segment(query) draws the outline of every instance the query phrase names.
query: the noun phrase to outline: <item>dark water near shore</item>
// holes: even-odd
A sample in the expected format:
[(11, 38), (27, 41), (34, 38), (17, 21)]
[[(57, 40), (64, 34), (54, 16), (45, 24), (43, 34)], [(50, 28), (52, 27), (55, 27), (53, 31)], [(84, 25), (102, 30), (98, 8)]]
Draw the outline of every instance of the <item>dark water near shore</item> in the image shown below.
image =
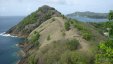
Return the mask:
[(17, 52), (21, 49), (17, 46), (16, 45), (16, 44), (23, 41), (24, 39), (12, 36), (8, 36), (8, 34), (3, 34), (3, 32), (5, 32), (10, 28), (15, 25), (24, 18), (22, 17), (17, 16), (13, 17), (12, 16), (10, 17), (0, 17), (0, 64), (16, 64), (16, 63), (20, 58), (17, 54)]

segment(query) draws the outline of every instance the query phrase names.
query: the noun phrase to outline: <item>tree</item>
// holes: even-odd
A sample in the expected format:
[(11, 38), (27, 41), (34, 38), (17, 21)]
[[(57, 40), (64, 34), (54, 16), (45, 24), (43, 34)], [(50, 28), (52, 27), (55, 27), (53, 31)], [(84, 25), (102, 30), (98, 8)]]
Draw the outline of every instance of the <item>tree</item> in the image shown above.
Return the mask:
[(98, 53), (96, 55), (96, 59), (95, 64), (113, 64), (113, 40), (107, 40), (109, 41), (101, 42), (100, 44), (98, 49), (99, 49)]
[(113, 19), (113, 10), (111, 10), (108, 15), (108, 17), (109, 21)]

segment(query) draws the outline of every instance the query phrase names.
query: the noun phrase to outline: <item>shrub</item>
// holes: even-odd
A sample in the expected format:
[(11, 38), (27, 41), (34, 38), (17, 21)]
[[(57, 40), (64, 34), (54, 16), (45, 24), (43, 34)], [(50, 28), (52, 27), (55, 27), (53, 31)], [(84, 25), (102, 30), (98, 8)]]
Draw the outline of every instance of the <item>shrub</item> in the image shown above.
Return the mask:
[(111, 10), (108, 15), (108, 17), (109, 21), (113, 19), (113, 10)]
[(48, 35), (47, 40), (50, 40), (50, 35)]
[(65, 32), (62, 32), (62, 35), (65, 36), (66, 35)]
[(62, 14), (63, 19), (65, 19), (67, 18), (63, 15)]
[(30, 56), (28, 59), (28, 61), (29, 59), (28, 64), (36, 64), (36, 60), (34, 55)]
[(39, 44), (39, 40), (38, 42), (40, 36), (39, 32), (37, 32), (35, 31), (34, 33), (29, 40), (29, 41), (35, 45), (36, 46), (40, 45)]
[(87, 40), (91, 40), (92, 36), (91, 33), (85, 32), (83, 33), (82, 34), (83, 38)]
[(76, 50), (79, 46), (79, 42), (75, 39), (71, 40), (70, 40), (66, 42), (68, 49), (72, 50)]
[(31, 37), (31, 41), (34, 42), (38, 40), (40, 36), (38, 32), (32, 35), (34, 36)]
[(55, 21), (55, 18), (53, 18), (52, 21)]
[(69, 22), (65, 22), (65, 26), (64, 24), (66, 30), (69, 30), (70, 28), (70, 23)]
[(60, 64), (88, 64), (88, 62), (86, 58), (83, 54), (75, 52), (76, 51), (66, 51), (65, 53), (61, 55)]
[(113, 64), (113, 40), (107, 40), (109, 41), (102, 42), (100, 43), (98, 49), (98, 54), (97, 52), (96, 57), (95, 64)]

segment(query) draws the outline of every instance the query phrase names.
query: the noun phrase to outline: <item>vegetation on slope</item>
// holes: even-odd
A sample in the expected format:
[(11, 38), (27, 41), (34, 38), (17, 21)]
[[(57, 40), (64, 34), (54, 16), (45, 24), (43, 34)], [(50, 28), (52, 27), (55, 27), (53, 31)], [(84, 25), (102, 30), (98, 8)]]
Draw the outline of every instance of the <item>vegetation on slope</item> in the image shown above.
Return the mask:
[(65, 21), (65, 25), (64, 25), (66, 30), (69, 30), (70, 28), (70, 24), (68, 20), (66, 23)]
[(41, 24), (47, 20), (51, 18), (57, 16), (55, 17), (60, 16), (61, 16), (61, 13), (56, 10), (53, 8), (46, 5), (45, 5), (41, 7), (36, 11), (32, 13), (23, 19), (20, 23), (13, 27), (11, 29), (6, 32), (9, 33), (20, 36), (26, 35), (27, 36), (36, 28)]
[(113, 64), (113, 40), (108, 40), (104, 42), (101, 42), (98, 48), (99, 48), (98, 53), (97, 52), (96, 57), (95, 64)]
[(80, 32), (80, 33), (83, 37), (83, 38), (87, 40), (92, 40), (90, 39), (94, 36), (91, 35), (93, 35), (91, 31), (88, 27), (85, 27), (83, 22), (80, 22), (76, 20), (69, 19), (68, 22), (65, 22), (65, 29), (68, 30), (70, 29), (70, 26), (74, 26), (74, 28), (77, 28)]
[[(76, 21), (78, 20), (69, 19), (64, 16), (61, 17), (54, 17), (41, 24), (41, 25), (31, 32), (31, 33), (28, 38), (28, 42), (26, 46), (26, 43), (24, 44), (25, 46), (24, 48), (26, 49), (27, 48), (31, 45), (33, 45), (32, 49), (29, 48), (28, 52), (27, 50), (27, 55), (25, 61), (24, 60), (23, 64), (93, 64), (97, 63), (97, 64), (101, 61), (101, 57), (100, 55), (104, 53), (105, 55), (108, 54), (111, 49), (109, 50), (105, 43), (99, 45), (99, 51), (102, 51), (97, 53), (94, 52), (97, 52), (97, 48), (96, 50), (98, 44), (97, 43), (101, 40), (105, 40), (103, 35), (99, 34), (101, 33), (97, 31), (95, 27), (87, 23)], [(103, 50), (106, 46), (107, 49), (103, 51)], [(49, 18), (47, 14), (46, 19)], [(44, 10), (39, 8), (40, 11)], [(43, 11), (44, 12), (46, 13), (46, 11)], [(102, 46), (104, 45), (105, 47)], [(100, 25), (99, 27), (101, 27)], [(40, 47), (39, 45), (40, 43)]]
[[(72, 39), (74, 40), (69, 40), (55, 41), (47, 46), (41, 49), (40, 48), (40, 52), (37, 52), (37, 55), (36, 53), (34, 58), (38, 58), (37, 61), (39, 64), (41, 63), (48, 64), (57, 64), (55, 63), (60, 64), (90, 64), (90, 61), (88, 56), (83, 54), (83, 53), (76, 50), (78, 49), (73, 47), (76, 46), (78, 47), (79, 45), (77, 41), (78, 40)], [(29, 64), (36, 64), (34, 61), (34, 60), (29, 59), (28, 62), (29, 60)], [(29, 58), (31, 58), (30, 56)]]
[(109, 21), (113, 19), (113, 11), (112, 9), (109, 13), (108, 17)]
[[(113, 16), (113, 12), (110, 11), (108, 18), (110, 20), (107, 22), (100, 24), (104, 26), (104, 28), (109, 28), (109, 29), (107, 29), (108, 30), (108, 40), (105, 41), (100, 43), (98, 47), (98, 51), (95, 57), (97, 59), (95, 60), (95, 64), (113, 64), (113, 28), (112, 27), (113, 27), (113, 21), (112, 20), (113, 19), (112, 15)], [(104, 24), (104, 25), (103, 24)]]
[(40, 45), (39, 44), (39, 40), (38, 42), (40, 36), (39, 32), (34, 32), (34, 33), (30, 39), (29, 38), (29, 42), (30, 42), (36, 46)]

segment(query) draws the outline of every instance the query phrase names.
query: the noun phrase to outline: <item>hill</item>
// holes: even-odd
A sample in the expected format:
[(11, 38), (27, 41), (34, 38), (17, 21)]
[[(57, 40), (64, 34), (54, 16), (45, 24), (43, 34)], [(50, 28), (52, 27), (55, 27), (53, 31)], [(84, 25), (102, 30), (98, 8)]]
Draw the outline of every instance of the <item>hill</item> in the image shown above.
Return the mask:
[[(39, 10), (32, 14), (28, 16), (22, 21), (18, 24), (9, 30), (7, 33), (14, 34), (14, 35), (27, 37), (24, 42), (20, 43), (19, 45), (22, 49), (24, 52), (24, 56), (20, 61), (18, 64), (94, 64), (95, 60), (95, 55), (98, 49), (98, 45), (100, 41), (102, 41), (106, 40), (106, 37), (100, 32), (99, 32), (98, 28), (97, 28), (93, 25), (89, 23), (81, 22), (77, 20), (70, 19), (66, 17), (59, 12), (55, 10), (56, 9), (50, 7), (46, 5), (39, 8)], [(31, 19), (32, 17), (36, 17), (35, 21)], [(39, 12), (41, 9), (41, 14), (39, 14)], [(30, 19), (26, 19), (29, 18), (30, 16)], [(49, 11), (49, 15), (48, 14)], [(54, 11), (54, 15), (53, 13)], [(49, 18), (47, 17), (49, 16)], [(34, 16), (35, 15), (37, 16)], [(29, 23), (26, 23), (27, 22)], [(35, 25), (37, 26), (34, 26)]]
[[(19, 64), (28, 64), (32, 63), (37, 64), (52, 64), (56, 63), (61, 64), (65, 64), (65, 61), (68, 64), (71, 62), (80, 64), (81, 63), (89, 64), (93, 63), (92, 59), (94, 59), (94, 56), (96, 52), (97, 46), (99, 42), (105, 40), (105, 36), (101, 34), (98, 31), (97, 32), (95, 27), (87, 23), (80, 22), (76, 20), (69, 19), (61, 17), (51, 17), (53, 18), (49, 19), (41, 24), (41, 25), (31, 32), (27, 39), (28, 40), (24, 43), (22, 43), (20, 44), (24, 51), (25, 53), (26, 51), (27, 55), (24, 59), (21, 60)], [(68, 24), (70, 25), (67, 29), (66, 26)], [(70, 59), (70, 61), (65, 60), (67, 59)], [(77, 61), (76, 61), (79, 57), (80, 59)], [(67, 56), (69, 53), (69, 57)], [(78, 56), (78, 57), (75, 56), (79, 55)], [(72, 59), (70, 58), (74, 58)], [(87, 55), (84, 55), (85, 54)], [(86, 58), (88, 59), (85, 59)], [(81, 60), (82, 59), (84, 60)]]
[(10, 33), (10, 34), (22, 37), (27, 37), (30, 33), (30, 32), (40, 25), (40, 24), (49, 19), (52, 17), (58, 16), (62, 16), (60, 15), (62, 14), (53, 8), (46, 5), (45, 5), (41, 7), (36, 11), (32, 13), (26, 17), (18, 24), (13, 27), (6, 32), (6, 33)]
[(107, 18), (108, 14), (109, 13), (98, 13), (87, 11), (85, 12), (77, 12), (66, 15), (69, 17), (78, 16), (91, 18), (101, 19), (104, 18), (104, 19)]

